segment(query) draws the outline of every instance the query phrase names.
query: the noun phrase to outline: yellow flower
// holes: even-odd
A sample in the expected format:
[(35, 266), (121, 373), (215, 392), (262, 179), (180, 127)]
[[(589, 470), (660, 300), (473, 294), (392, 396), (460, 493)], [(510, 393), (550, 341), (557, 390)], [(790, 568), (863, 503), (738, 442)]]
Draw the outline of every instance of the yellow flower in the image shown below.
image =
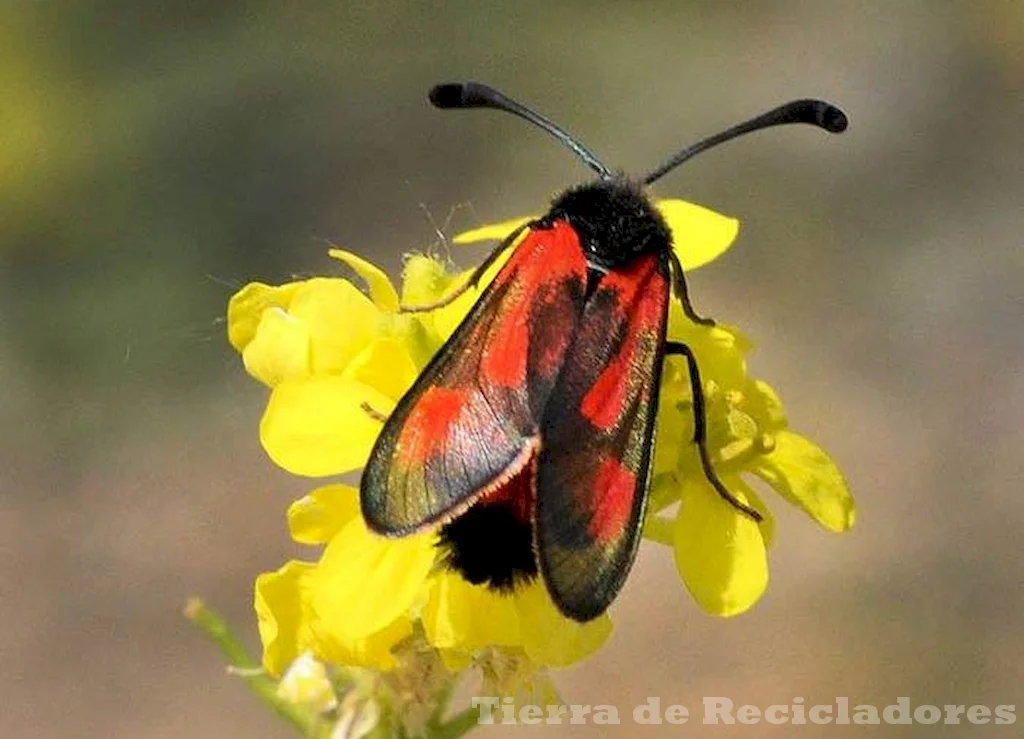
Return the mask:
[[(397, 667), (396, 650), (420, 635), (454, 667), (464, 666), (483, 648), (500, 647), (523, 664), (562, 667), (585, 657), (602, 645), (612, 630), (607, 616), (582, 625), (561, 616), (538, 581), (507, 596), (465, 582), (437, 566), (436, 537), (432, 532), (393, 540), (370, 533), (359, 514), (357, 490), (343, 484), (320, 487), (292, 505), (287, 516), (293, 538), (300, 543), (326, 545), (318, 563), (293, 561), (256, 579), (256, 605), (266, 669), (278, 675), (307, 650), (327, 662), (388, 670)], [(430, 314), (397, 314), (398, 294), (377, 268), (340, 249), (330, 254), (350, 265), (370, 287), (369, 299), (344, 278), (316, 278), (275, 288), (255, 282), (236, 293), (229, 306), (229, 337), (251, 375), (271, 387), (271, 397), (260, 426), (262, 443), (274, 461), (296, 475), (323, 476), (353, 471), (364, 463), (381, 425), (365, 409), (388, 413), (435, 350), (442, 344), (472, 303), (472, 295)], [(435, 259), (417, 255), (406, 260), (403, 299), (417, 302), (437, 300), (470, 274), (452, 275)]]
[[(296, 542), (324, 547), (318, 562), (293, 561), (256, 579), (256, 604), (266, 669), (277, 675), (307, 651), (324, 662), (392, 671), (423, 669), (424, 649), (440, 657), (452, 671), (474, 663), (506, 691), (528, 688), (538, 666), (565, 666), (588, 656), (602, 645), (612, 630), (607, 614), (584, 625), (567, 619), (553, 605), (539, 579), (506, 595), (469, 583), (440, 564), (435, 531), (394, 539), (371, 534), (359, 513), (357, 489), (333, 483), (316, 489), (288, 509), (289, 528)], [(740, 475), (755, 474), (830, 530), (842, 531), (853, 525), (854, 506), (841, 476), (822, 450), (789, 430), (778, 398), (765, 383), (747, 377), (744, 357), (750, 343), (734, 329), (695, 325), (673, 304), (668, 338), (686, 343), (696, 354), (706, 399), (708, 445), (715, 470), (735, 496), (765, 515), (761, 525), (723, 500), (705, 478), (694, 443), (693, 399), (685, 363), (670, 357), (663, 377), (647, 537), (674, 547), (679, 573), (699, 604), (712, 613), (730, 616), (752, 606), (767, 583), (767, 544), (773, 524), (763, 503)], [(253, 282), (234, 295), (228, 308), (229, 340), (241, 354), (247, 371), (272, 391), (260, 427), (261, 442), (273, 461), (294, 474), (317, 477), (353, 472), (363, 466), (386, 416), (472, 305), (479, 291), (472, 290), (440, 309), (424, 313), (398, 313), (399, 294), (380, 269), (350, 253), (335, 249), (330, 252), (363, 279), (365, 293), (347, 279), (319, 277), (275, 287)], [(675, 248), (684, 268), (693, 269), (724, 253), (736, 235), (738, 222), (681, 200), (657, 203), (673, 231)], [(413, 254), (405, 263), (401, 302), (414, 305), (434, 303), (469, 278), (471, 272), (453, 273), (434, 258)], [(462, 234), (457, 243), (504, 237), (520, 220)]]
[[(706, 404), (708, 444), (714, 470), (734, 497), (754, 508), (764, 517), (760, 525), (723, 499), (707, 480), (695, 446), (690, 442), (694, 432), (693, 400), (685, 363), (671, 357), (663, 378), (650, 509), (645, 527), (648, 537), (673, 547), (678, 572), (696, 601), (704, 610), (723, 617), (739, 614), (753, 606), (768, 586), (767, 547), (774, 537), (774, 521), (763, 501), (744, 479), (744, 474), (759, 477), (789, 502), (801, 508), (828, 531), (846, 532), (855, 522), (855, 506), (842, 475), (829, 457), (812, 442), (789, 430), (781, 401), (768, 383), (747, 377), (744, 357), (752, 344), (737, 330), (726, 326), (699, 326), (683, 318), (681, 310), (670, 315), (669, 338), (689, 344), (697, 356)], [(667, 516), (661, 512), (678, 503), (678, 508)]]

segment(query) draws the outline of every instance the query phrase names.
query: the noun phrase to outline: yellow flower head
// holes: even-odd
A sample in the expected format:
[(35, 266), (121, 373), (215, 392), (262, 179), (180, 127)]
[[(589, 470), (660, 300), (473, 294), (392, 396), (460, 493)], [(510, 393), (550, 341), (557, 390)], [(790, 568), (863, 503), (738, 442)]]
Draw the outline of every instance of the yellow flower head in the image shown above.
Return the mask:
[[(371, 534), (360, 515), (357, 489), (341, 484), (320, 486), (290, 507), (287, 521), (296, 542), (324, 547), (318, 562), (293, 561), (256, 579), (256, 607), (266, 669), (277, 675), (307, 651), (329, 664), (369, 667), (396, 674), (428, 670), (422, 654), (434, 654), (449, 671), (476, 664), (502, 692), (541, 688), (535, 668), (564, 666), (584, 658), (603, 645), (612, 628), (607, 614), (583, 624), (567, 619), (555, 607), (539, 579), (503, 594), (469, 582), (444, 566), (435, 530), (395, 539)], [(766, 507), (742, 476), (755, 475), (831, 531), (844, 531), (854, 524), (854, 507), (845, 483), (829, 458), (808, 440), (788, 430), (781, 404), (769, 386), (747, 376), (744, 357), (750, 344), (736, 329), (695, 324), (675, 305), (670, 315), (668, 338), (691, 346), (702, 374), (710, 462), (735, 499), (762, 513), (760, 524), (724, 500), (708, 481), (694, 443), (694, 408), (686, 362), (670, 358), (663, 374), (646, 536), (674, 548), (679, 574), (702, 609), (727, 617), (754, 605), (767, 584), (767, 546), (773, 526)], [(381, 269), (337, 248), (329, 253), (357, 274), (364, 286), (341, 278), (315, 278), (274, 287), (252, 282), (233, 296), (228, 309), (229, 340), (241, 354), (247, 371), (272, 390), (260, 427), (261, 442), (273, 461), (294, 474), (312, 477), (337, 476), (363, 467), (386, 416), (472, 306), (478, 291), (471, 290), (447, 305), (427, 313), (399, 313), (400, 296)], [(724, 253), (736, 235), (738, 222), (683, 201), (669, 200), (657, 203), (671, 230), (684, 268), (693, 269)], [(437, 301), (470, 278), (429, 256), (413, 255), (406, 260), (400, 302), (419, 306)], [(462, 234), (457, 243), (504, 237), (520, 220)], [(415, 684), (430, 684), (423, 673)]]

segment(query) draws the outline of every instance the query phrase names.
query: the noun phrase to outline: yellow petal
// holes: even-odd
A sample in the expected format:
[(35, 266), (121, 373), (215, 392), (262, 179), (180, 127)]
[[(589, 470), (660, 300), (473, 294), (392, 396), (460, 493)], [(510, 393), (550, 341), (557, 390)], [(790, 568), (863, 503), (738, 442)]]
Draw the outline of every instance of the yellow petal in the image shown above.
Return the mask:
[(303, 283), (295, 293), (288, 312), (306, 325), (311, 339), (311, 365), (314, 373), (341, 372), (356, 353), (362, 350), (379, 333), (380, 309), (351, 283), (345, 280), (328, 278), (314, 278)]
[(273, 307), (265, 310), (254, 335), (242, 351), (243, 361), (247, 371), (255, 378), (272, 388), (286, 380), (306, 377), (310, 372), (310, 335), (304, 324), (281, 308)]
[(361, 638), (382, 630), (404, 615), (417, 598), (434, 563), (435, 557), (434, 536), (430, 534), (412, 535), (395, 539), (382, 537), (369, 531), (360, 516), (348, 523), (329, 543), (312, 578), (312, 606), (321, 627), (344, 639)]
[(775, 518), (756, 491), (736, 475), (725, 475), (722, 479), (728, 490), (736, 492), (739, 498), (746, 501), (755, 510), (763, 516), (759, 526), (765, 546), (770, 549), (775, 543), (777, 526)]
[(674, 517), (664, 515), (652, 514), (645, 517), (642, 533), (643, 537), (653, 542), (667, 546), (673, 546), (675, 525)]
[(805, 511), (823, 527), (834, 532), (842, 532), (851, 529), (855, 522), (856, 516), (855, 505), (844, 478), (835, 464), (822, 449), (798, 434), (784, 430), (773, 434), (775, 447), (771, 452), (758, 457), (751, 471), (761, 477), (781, 495)]
[(359, 515), (359, 491), (350, 485), (335, 484), (319, 487), (290, 505), (287, 512), (288, 525), (291, 536), (297, 543), (314, 544), (326, 543), (354, 518)]
[(479, 297), (482, 287), (487, 285), (487, 281), (482, 281), (480, 288), (469, 290), (447, 305), (432, 312), (433, 324), (440, 342), (445, 342), (464, 319)]
[(453, 242), (457, 244), (466, 244), (484, 241), (502, 241), (517, 228), (528, 222), (536, 220), (536, 216), (530, 216), (511, 219), (495, 224), (485, 226), (460, 233), (453, 238)]
[(364, 403), (381, 413), (389, 414), (394, 405), (392, 399), (365, 384), (331, 376), (321, 376), (283, 383), (274, 388), (260, 424), (260, 439), (264, 448), (275, 463), (294, 474), (314, 477), (345, 473), (363, 466), (381, 427), (380, 422), (371, 417), (363, 408)]
[(769, 384), (761, 380), (754, 380), (749, 383), (745, 394), (746, 400), (745, 407), (752, 417), (757, 420), (759, 428), (766, 431), (784, 428), (788, 424), (785, 409), (778, 395)]
[[(657, 473), (653, 476), (649, 487), (648, 498), (648, 507), (647, 512), (649, 518), (680, 501), (681, 493), (678, 471)], [(675, 517), (674, 513), (671, 518), (674, 523)]]
[[(757, 523), (722, 499), (706, 479), (688, 479), (684, 484), (683, 501), (676, 523), (674, 549), (676, 566), (684, 582), (698, 604), (706, 611), (721, 616), (731, 616), (744, 612), (756, 603), (765, 590), (768, 580), (767, 558), (764, 540)], [(742, 493), (732, 490), (736, 497), (742, 500)]]
[[(502, 252), (482, 275), (476, 287), (469, 289), (449, 304), (430, 312), (440, 341), (445, 341), (465, 318), (479, 298), (482, 292), (492, 281), (514, 252), (514, 247), (509, 247)], [(469, 270), (456, 276), (452, 286), (452, 290), (466, 283), (474, 275), (475, 270)]]
[(256, 281), (246, 285), (232, 296), (228, 304), (227, 317), (229, 342), (240, 353), (256, 335), (257, 328), (267, 308), (287, 308), (302, 282), (295, 282), (280, 286), (270, 286)]
[[(749, 342), (732, 327), (723, 325), (709, 326), (696, 324), (686, 317), (678, 301), (674, 300), (670, 303), (668, 335), (669, 340), (683, 342), (692, 349), (696, 357), (703, 382), (713, 381), (721, 387), (731, 388), (742, 387), (746, 380), (744, 355), (749, 349)], [(689, 388), (687, 379), (687, 393)]]
[(412, 384), (418, 374), (417, 369), (404, 345), (395, 338), (382, 337), (373, 340), (363, 351), (356, 355), (346, 368), (342, 375), (346, 379), (360, 382), (372, 387), (395, 401), (401, 398)]
[(472, 653), (455, 649), (437, 649), (445, 666), (451, 673), (460, 673), (473, 665), (474, 661), (474, 656)]
[(330, 256), (343, 262), (356, 272), (367, 284), (371, 298), (378, 307), (387, 312), (397, 312), (399, 302), (397, 293), (386, 274), (377, 266), (350, 252), (335, 248), (328, 251)]
[(567, 618), (561, 614), (551, 600), (543, 584), (539, 580), (516, 592), (516, 602), (519, 613), (523, 645), (528, 656), (537, 663), (554, 667), (565, 667), (584, 659), (597, 651), (608, 639), (612, 630), (611, 620), (606, 613), (593, 620), (582, 624)]
[(263, 647), (263, 664), (266, 670), (273, 675), (279, 675), (303, 652), (310, 648), (313, 642), (308, 615), (304, 609), (303, 596), (306, 580), (315, 566), (309, 563), (290, 561), (275, 572), (261, 574), (256, 580), (254, 604), (258, 620), (258, 629)]
[(403, 346), (418, 373), (424, 367), (440, 346), (442, 342), (433, 326), (433, 321), (429, 317), (430, 313), (401, 313), (388, 316), (382, 323), (382, 336), (395, 339)]
[(396, 661), (391, 651), (396, 645), (410, 636), (413, 629), (411, 621), (405, 617), (400, 617), (381, 630), (362, 638), (348, 638), (323, 623), (319, 618), (312, 621), (312, 630), (316, 638), (319, 657), (330, 663), (340, 665), (365, 667), (380, 670), (388, 670), (396, 667)]
[(427, 603), (423, 610), (422, 619), (426, 636), (429, 642), (438, 649), (471, 650), (493, 645), (513, 646), (520, 643), (519, 618), (515, 602), (512, 597), (488, 591), (485, 587), (470, 584), (454, 573), (444, 572), (433, 578)]
[(734, 241), (739, 229), (738, 221), (692, 203), (676, 199), (666, 199), (655, 202), (657, 207), (666, 221), (672, 234), (673, 247), (684, 269), (689, 270), (695, 269), (714, 260), (728, 249)]

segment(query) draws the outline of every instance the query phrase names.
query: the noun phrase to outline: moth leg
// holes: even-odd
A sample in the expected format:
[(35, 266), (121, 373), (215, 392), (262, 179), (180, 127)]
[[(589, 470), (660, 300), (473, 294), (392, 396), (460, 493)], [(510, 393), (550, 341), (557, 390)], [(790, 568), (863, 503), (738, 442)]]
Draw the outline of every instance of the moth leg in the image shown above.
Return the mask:
[(694, 309), (689, 297), (684, 271), (680, 262), (674, 251), (670, 251), (669, 255), (672, 280), (673, 293), (680, 302), (686, 316), (697, 324), (708, 326), (716, 325), (714, 319), (698, 315)]
[(668, 341), (664, 348), (664, 356), (682, 356), (686, 358), (692, 393), (695, 428), (693, 441), (698, 447), (702, 468), (707, 479), (723, 499), (735, 508), (759, 523), (764, 519), (760, 513), (734, 496), (719, 478), (712, 465), (706, 442), (707, 427), (704, 396), (697, 361), (692, 349), (684, 343)]
[(413, 306), (399, 305), (399, 313), (414, 313), (431, 311), (448, 305), (472, 288), (476, 288), (486, 271), (505, 250), (512, 245), (525, 229), (535, 226), (534, 222), (521, 225), (514, 230), (494, 249), (476, 269), (466, 283), (439, 300), (428, 304)]
[(372, 407), (369, 403), (363, 401), (361, 404), (361, 410), (371, 418), (380, 422), (383, 423), (388, 420), (388, 415), (381, 412)]

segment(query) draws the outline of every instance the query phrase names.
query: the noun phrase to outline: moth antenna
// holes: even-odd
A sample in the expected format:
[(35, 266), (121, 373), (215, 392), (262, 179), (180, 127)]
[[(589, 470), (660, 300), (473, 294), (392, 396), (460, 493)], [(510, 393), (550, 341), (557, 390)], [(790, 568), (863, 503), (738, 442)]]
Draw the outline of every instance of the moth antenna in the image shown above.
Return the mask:
[(473, 82), (440, 84), (431, 89), (429, 99), (434, 106), (442, 109), (489, 108), (507, 112), (520, 117), (537, 126), (551, 135), (572, 151), (603, 180), (614, 179), (614, 173), (599, 160), (594, 153), (577, 139), (553, 122), (538, 113), (489, 86)]
[(694, 144), (684, 149), (646, 176), (643, 181), (646, 186), (651, 184), (681, 164), (699, 153), (742, 135), (774, 126), (798, 123), (810, 124), (832, 133), (840, 133), (848, 127), (848, 118), (841, 109), (825, 101), (810, 99), (803, 99), (787, 103)]

